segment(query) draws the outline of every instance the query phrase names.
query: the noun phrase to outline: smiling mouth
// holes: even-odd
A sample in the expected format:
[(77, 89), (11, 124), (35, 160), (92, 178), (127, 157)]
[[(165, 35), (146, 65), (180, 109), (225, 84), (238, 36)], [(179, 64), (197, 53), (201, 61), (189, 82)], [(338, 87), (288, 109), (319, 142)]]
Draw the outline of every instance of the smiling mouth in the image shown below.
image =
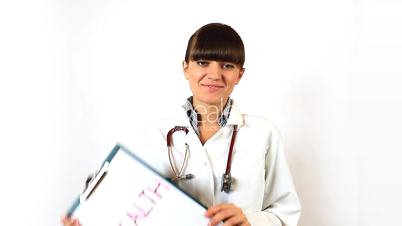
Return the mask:
[(216, 85), (201, 84), (202, 86), (210, 88), (224, 88), (224, 86)]

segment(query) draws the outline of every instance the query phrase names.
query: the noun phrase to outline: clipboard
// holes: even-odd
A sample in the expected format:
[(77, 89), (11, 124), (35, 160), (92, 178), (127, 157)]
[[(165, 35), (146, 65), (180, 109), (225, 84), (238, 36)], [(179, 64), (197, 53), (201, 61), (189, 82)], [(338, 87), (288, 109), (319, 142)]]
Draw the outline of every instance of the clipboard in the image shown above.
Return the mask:
[(204, 226), (208, 224), (208, 219), (203, 216), (206, 210), (205, 206), (181, 189), (175, 184), (160, 174), (149, 165), (133, 153), (118, 143), (103, 162), (100, 169), (84, 191), (75, 201), (67, 213), (67, 215), (79, 219), (82, 225), (87, 226), (146, 226), (169, 225), (181, 226), (196, 225)]

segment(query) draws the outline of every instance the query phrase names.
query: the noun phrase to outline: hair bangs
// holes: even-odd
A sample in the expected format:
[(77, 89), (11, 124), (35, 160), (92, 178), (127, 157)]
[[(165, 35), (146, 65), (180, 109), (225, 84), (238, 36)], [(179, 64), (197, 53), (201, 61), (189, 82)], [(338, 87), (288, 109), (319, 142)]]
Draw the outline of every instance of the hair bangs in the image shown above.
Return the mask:
[(224, 48), (226, 47), (221, 45), (215, 47), (211, 46), (196, 48), (193, 50), (190, 56), (190, 59), (194, 61), (201, 60), (210, 60), (228, 62), (234, 63), (240, 65), (244, 64), (243, 63), (241, 59), (241, 54), (240, 54), (236, 51), (230, 48)]

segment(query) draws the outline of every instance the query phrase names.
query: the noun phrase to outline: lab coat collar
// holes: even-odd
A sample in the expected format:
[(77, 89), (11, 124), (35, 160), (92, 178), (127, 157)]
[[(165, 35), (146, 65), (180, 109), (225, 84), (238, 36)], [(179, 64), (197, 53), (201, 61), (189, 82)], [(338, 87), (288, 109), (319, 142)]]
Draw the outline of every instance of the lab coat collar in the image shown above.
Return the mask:
[(176, 116), (176, 125), (174, 126), (183, 126), (192, 128), (191, 127), (191, 123), (190, 125), (189, 119), (185, 110), (185, 109), (182, 108), (182, 107), (177, 111)]
[(234, 101), (232, 105), (230, 115), (226, 125), (235, 125), (242, 126), (244, 124), (244, 120), (240, 111), (236, 103)]

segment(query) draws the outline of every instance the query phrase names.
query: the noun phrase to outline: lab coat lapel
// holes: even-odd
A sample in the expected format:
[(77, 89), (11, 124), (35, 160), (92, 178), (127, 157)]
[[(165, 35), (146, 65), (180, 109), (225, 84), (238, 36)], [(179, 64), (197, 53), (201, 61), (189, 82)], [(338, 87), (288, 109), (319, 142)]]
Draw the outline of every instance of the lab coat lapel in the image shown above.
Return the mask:
[(227, 120), (227, 125), (238, 125), (239, 127), (243, 125), (244, 124), (244, 120), (240, 111), (236, 103), (234, 101), (231, 108), (231, 110), (230, 115), (228, 121)]

